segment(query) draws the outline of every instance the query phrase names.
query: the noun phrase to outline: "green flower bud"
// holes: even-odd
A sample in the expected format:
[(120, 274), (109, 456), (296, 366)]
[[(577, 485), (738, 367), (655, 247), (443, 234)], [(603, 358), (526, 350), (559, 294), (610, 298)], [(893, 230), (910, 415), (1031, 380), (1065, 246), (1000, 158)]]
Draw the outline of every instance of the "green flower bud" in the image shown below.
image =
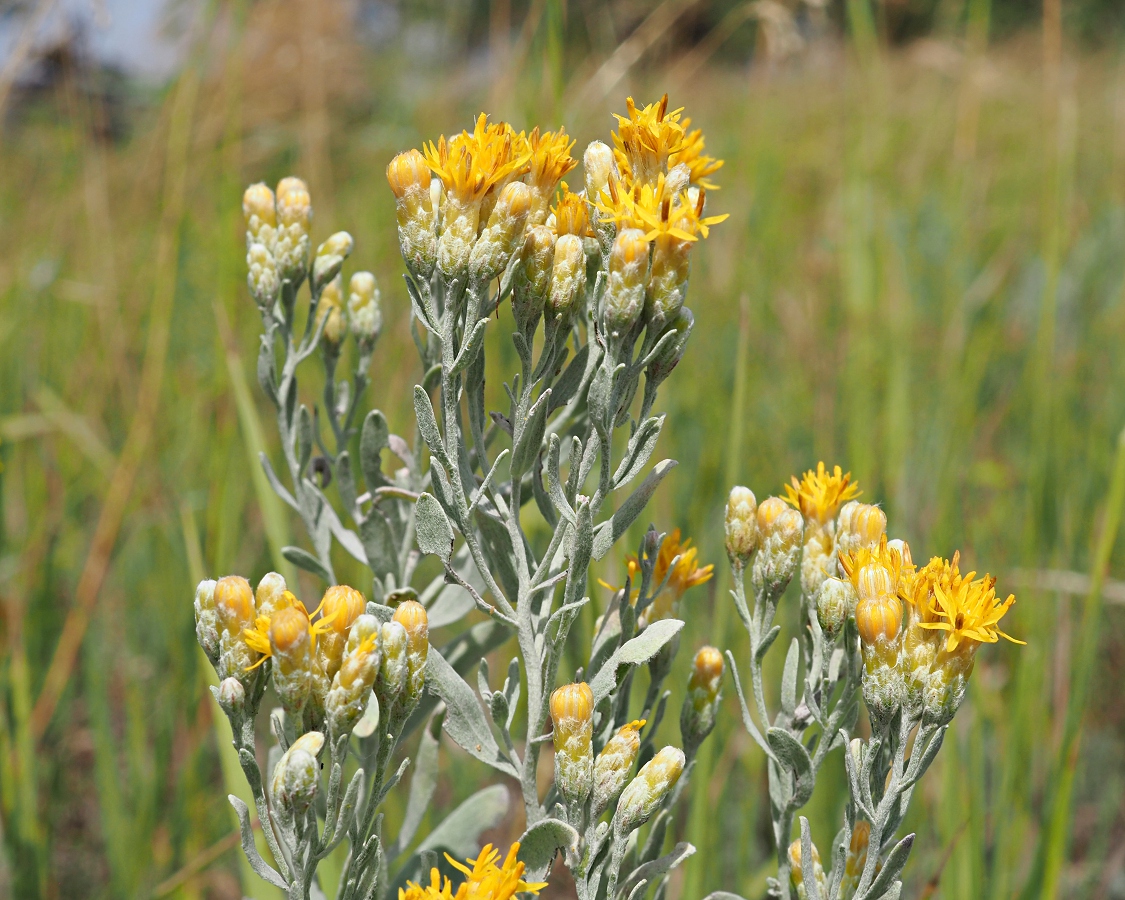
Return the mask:
[(646, 724), (646, 720), (635, 720), (622, 727), (606, 744), (594, 762), (593, 795), (591, 814), (595, 819), (618, 800), (628, 780), (630, 771), (636, 760), (640, 745), (639, 731)]
[(511, 182), (503, 188), (491, 212), (486, 226), (473, 246), (469, 262), (470, 275), (476, 280), (486, 282), (496, 277), (504, 271), (523, 233), (532, 204), (532, 192), (530, 187), (522, 182)]
[(682, 359), (694, 325), (694, 317), (690, 310), (684, 306), (664, 331), (664, 335), (673, 330), (677, 336), (665, 345), (649, 365), (646, 371), (646, 379), (651, 380), (654, 389), (663, 383)]
[(215, 580), (205, 580), (200, 582), (196, 589), (194, 607), (197, 640), (212, 665), (217, 665), (220, 651), (219, 623), (214, 601), (214, 593), (216, 584)]
[(859, 596), (850, 582), (834, 577), (828, 577), (822, 584), (816, 596), (816, 608), (818, 621), (827, 639), (831, 642), (840, 633), (849, 615), (854, 615)]
[(245, 707), (245, 689), (239, 678), (229, 677), (220, 682), (218, 687), (213, 689), (217, 701), (220, 707), (228, 717), (233, 718), (241, 714)]
[(668, 746), (662, 749), (647, 763), (627, 786), (619, 799), (613, 821), (613, 826), (616, 839), (622, 841), (634, 830), (649, 821), (656, 812), (681, 775), (685, 764), (685, 755), (681, 750)]
[(746, 566), (757, 547), (759, 538), (757, 519), (757, 503), (755, 495), (748, 487), (736, 486), (731, 490), (726, 507), (725, 522), (725, 544), (727, 553), (732, 565), (737, 565), (741, 568)]
[(299, 819), (307, 812), (315, 798), (318, 789), (320, 766), (316, 758), (324, 744), (324, 736), (320, 732), (310, 731), (300, 736), (282, 756), (275, 767), (271, 782), (271, 794), (275, 803), (291, 819)]
[(720, 697), (720, 691), (724, 669), (724, 661), (721, 652), (715, 647), (705, 646), (696, 655), (686, 697), (682, 708), (680, 724), (685, 750), (689, 753), (693, 753), (714, 728)]
[(564, 234), (556, 240), (548, 304), (552, 313), (557, 316), (566, 316), (580, 307), (584, 299), (586, 275), (585, 268), (585, 254), (582, 239), (576, 235)]
[(387, 167), (387, 179), (396, 198), (396, 211), (400, 249), (407, 267), (415, 277), (428, 281), (433, 272), (437, 255), (437, 242), (435, 205), (431, 191), (432, 176), (423, 155), (415, 149), (397, 155)]
[(406, 659), (405, 701), (407, 708), (412, 708), (420, 700), (425, 684), (425, 669), (429, 651), (428, 632), (428, 618), (425, 606), (414, 600), (405, 600), (396, 609), (392, 621), (402, 626), (407, 636)]
[(764, 586), (775, 598), (780, 596), (796, 573), (800, 564), (804, 526), (804, 520), (799, 511), (791, 507), (778, 497), (769, 497), (759, 505), (757, 515), (760, 546), (753, 565), (752, 578), (755, 589)]
[(659, 330), (674, 319), (685, 303), (690, 265), (689, 255), (691, 243), (668, 235), (659, 235), (655, 242), (646, 298), (645, 315), (651, 327)]
[(586, 683), (563, 685), (553, 692), (550, 699), (550, 712), (554, 726), (553, 737), (555, 752), (555, 783), (560, 794), (569, 805), (580, 805), (588, 797), (593, 784), (592, 730), (593, 726), (593, 692)]
[(278, 225), (273, 250), (281, 279), (296, 283), (303, 279), (308, 268), (311, 224), (313, 212), (307, 186), (298, 178), (288, 177), (279, 182), (276, 195)]
[(247, 282), (252, 296), (259, 307), (268, 310), (276, 300), (280, 287), (281, 281), (276, 259), (264, 243), (254, 242), (248, 246), (246, 261), (248, 269)]
[(556, 239), (555, 233), (548, 227), (540, 225), (528, 229), (521, 252), (521, 258), (513, 279), (513, 311), (521, 329), (527, 331), (533, 329), (542, 314), (550, 289)]
[(354, 273), (350, 280), (347, 307), (350, 328), (362, 350), (369, 353), (382, 328), (382, 316), (380, 302), (380, 293), (374, 275), (368, 271)]
[(643, 231), (631, 228), (622, 230), (616, 237), (613, 244), (609, 262), (609, 275), (606, 290), (604, 310), (604, 326), (608, 334), (624, 337), (639, 319), (644, 307), (645, 290), (649, 264), (649, 244)]

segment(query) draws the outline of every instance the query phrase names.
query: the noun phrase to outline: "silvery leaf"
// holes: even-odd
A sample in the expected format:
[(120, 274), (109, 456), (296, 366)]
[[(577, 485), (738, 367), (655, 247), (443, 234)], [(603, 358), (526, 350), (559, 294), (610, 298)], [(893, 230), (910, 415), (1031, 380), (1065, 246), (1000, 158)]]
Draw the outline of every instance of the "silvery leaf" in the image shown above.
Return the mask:
[(539, 881), (544, 879), (555, 857), (559, 850), (573, 850), (577, 848), (579, 837), (578, 833), (572, 826), (558, 819), (548, 818), (539, 821), (524, 833), (520, 840), (520, 848), (518, 857), (526, 866), (524, 881)]

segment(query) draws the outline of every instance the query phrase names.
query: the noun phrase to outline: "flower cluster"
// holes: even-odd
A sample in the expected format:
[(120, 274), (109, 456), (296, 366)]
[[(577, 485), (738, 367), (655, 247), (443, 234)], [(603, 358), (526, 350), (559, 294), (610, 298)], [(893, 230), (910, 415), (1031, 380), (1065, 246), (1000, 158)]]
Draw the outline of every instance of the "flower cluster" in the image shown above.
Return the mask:
[(252, 689), (260, 676), (259, 669), (269, 662), (268, 676), (290, 721), (301, 722), (303, 731), (326, 731), (334, 737), (351, 733), (366, 708), (373, 689), (383, 714), (403, 718), (421, 698), (429, 646), (426, 608), (413, 600), (403, 601), (387, 622), (366, 611), (365, 597), (351, 586), (330, 586), (311, 615), (286, 585), (282, 576), (271, 572), (264, 576), (253, 593), (246, 579), (236, 575), (199, 583), (195, 604), (197, 637), (215, 666), (225, 691)]
[(437, 867), (432, 869), (430, 883), (425, 886), (408, 881), (406, 889), (399, 888), (398, 900), (510, 900), (517, 893), (538, 894), (547, 882), (527, 882), (522, 879), (526, 865), (516, 859), (521, 845), (517, 842), (512, 844), (503, 862), (499, 866), (500, 852), (490, 844), (486, 844), (475, 859), (468, 859), (466, 866), (446, 854), (445, 858), (451, 866), (464, 874), (465, 879), (454, 892), (450, 878), (443, 879)]

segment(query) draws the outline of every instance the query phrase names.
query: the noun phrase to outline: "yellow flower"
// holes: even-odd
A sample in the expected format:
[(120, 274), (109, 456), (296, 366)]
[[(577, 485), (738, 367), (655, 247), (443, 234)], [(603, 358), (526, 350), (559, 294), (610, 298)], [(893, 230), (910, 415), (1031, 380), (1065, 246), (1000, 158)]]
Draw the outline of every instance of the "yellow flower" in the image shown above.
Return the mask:
[[(269, 635), (272, 616), (259, 615), (255, 620), (253, 628), (247, 628), (242, 632), (246, 645), (262, 656), (250, 669), (255, 668), (265, 662), (273, 653)], [(333, 626), (334, 622), (343, 610), (335, 610), (326, 616), (322, 615), (316, 622), (307, 625), (311, 649), (315, 650), (317, 637), (329, 631)], [(291, 591), (286, 590), (282, 593), (273, 610), (273, 617), (286, 608), (297, 607), (301, 613), (305, 613), (304, 607)], [(322, 597), (322, 602), (312, 614), (314, 616), (321, 612), (324, 602)], [(311, 618), (305, 614), (306, 623)]]
[(532, 151), (523, 148), (528, 143), (505, 122), (488, 123), (486, 114), (480, 113), (472, 133), (464, 131), (448, 140), (442, 135), (436, 145), (432, 141), (423, 147), (423, 155), (428, 166), (442, 181), (451, 198), (462, 206), (477, 203), (483, 199), (489, 190), (509, 177), (521, 174), (527, 167)]
[(959, 570), (959, 553), (955, 553), (951, 562), (935, 556), (917, 575), (906, 598), (918, 613), (920, 629), (947, 632), (944, 651), (951, 654), (964, 642), (970, 642), (969, 647), (973, 649), (980, 643), (995, 643), (1002, 637), (1016, 644), (1025, 644), (1000, 630), (998, 624), (1016, 600), (1011, 593), (1003, 602), (998, 599), (995, 589), (995, 578), (987, 574), (983, 578), (974, 580), (975, 571), (962, 575)]
[(668, 160), (668, 166), (686, 165), (690, 172), (690, 182), (708, 190), (717, 190), (719, 186), (707, 179), (724, 165), (724, 161), (704, 154), (705, 141), (701, 129), (689, 130), (691, 118), (684, 118), (681, 124), (685, 133), (679, 150), (671, 154)]
[(617, 163), (622, 176), (630, 183), (655, 183), (659, 174), (667, 172), (669, 157), (683, 147), (684, 127), (679, 121), (682, 108), (668, 112), (668, 97), (666, 93), (659, 102), (637, 109), (632, 97), (627, 98), (627, 116), (615, 115), (619, 123), (618, 130), (613, 135)]
[(547, 205), (561, 179), (578, 164), (569, 154), (575, 143), (562, 128), (557, 132), (540, 132), (537, 126), (526, 138), (521, 131), (517, 140), (519, 151), (529, 153), (528, 170), (524, 179), (533, 192), (532, 224), (542, 224), (546, 217)]
[(499, 852), (491, 844), (484, 846), (476, 859), (468, 859), (466, 865), (454, 860), (446, 853), (446, 859), (467, 877), (454, 894), (450, 879), (444, 879), (444, 884), (438, 869), (432, 868), (430, 884), (424, 887), (408, 881), (406, 889), (399, 889), (399, 900), (510, 900), (516, 893), (525, 892), (537, 894), (547, 883), (529, 883), (522, 880), (525, 864), (516, 860), (520, 844), (516, 842), (512, 845), (502, 865), (498, 866)]
[(612, 178), (609, 183), (610, 202), (599, 201), (597, 207), (604, 215), (604, 219), (615, 221), (621, 230), (633, 228), (643, 231), (647, 241), (663, 238), (695, 243), (700, 235), (704, 238), (709, 237), (709, 227), (728, 218), (729, 214), (707, 217), (702, 216), (705, 197), (704, 191), (699, 191), (694, 203), (686, 190), (674, 196), (668, 196), (665, 175), (659, 174), (654, 183), (635, 183), (630, 190)]
[(558, 203), (551, 209), (555, 216), (555, 235), (572, 234), (580, 237), (584, 237), (590, 234), (588, 216), (588, 204), (583, 196), (571, 192), (564, 181)]
[(892, 592), (902, 599), (909, 601), (915, 578), (914, 567), (908, 555), (903, 553), (898, 547), (889, 546), (885, 533), (875, 547), (861, 547), (852, 552), (839, 552), (839, 560), (845, 574), (857, 591), (862, 570), (872, 564), (882, 565), (890, 574), (892, 583)]
[(843, 474), (840, 466), (836, 465), (830, 474), (821, 460), (816, 471), (808, 470), (799, 482), (794, 475), (791, 479), (791, 484), (784, 485), (787, 502), (801, 511), (806, 520), (811, 519), (822, 525), (834, 517), (842, 504), (860, 495), (858, 483), (851, 481), (851, 472)]
[[(644, 613), (645, 624), (671, 616), (684, 593), (690, 588), (712, 579), (714, 566), (697, 567), (698, 552), (689, 539), (681, 541), (681, 530), (677, 528), (667, 535), (660, 547), (653, 574), (654, 586), (659, 586), (667, 575), (667, 582)], [(640, 564), (636, 557), (628, 556), (627, 563), (630, 578), (636, 580), (640, 573)], [(673, 561), (677, 556), (679, 560), (672, 566)]]

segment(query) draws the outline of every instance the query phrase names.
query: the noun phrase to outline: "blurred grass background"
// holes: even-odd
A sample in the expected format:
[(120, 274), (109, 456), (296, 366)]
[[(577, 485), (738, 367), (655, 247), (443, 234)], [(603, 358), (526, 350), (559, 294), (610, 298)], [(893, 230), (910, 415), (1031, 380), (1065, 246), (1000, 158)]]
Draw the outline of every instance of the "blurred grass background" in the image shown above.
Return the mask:
[[(1116, 531), (1125, 479), (1125, 169), (1125, 15), (1113, 0), (887, 0), (818, 4), (520, 0), (469, 3), (217, 2), (189, 5), (180, 73), (158, 91), (109, 75), (63, 47), (32, 88), (0, 78), (0, 463), (0, 895), (18, 897), (263, 897), (235, 853), (221, 742), (192, 629), (191, 590), (203, 573), (262, 575), (295, 524), (261, 506), (255, 450), (275, 444), (253, 376), (258, 316), (245, 290), (239, 197), (245, 183), (301, 173), (313, 188), (316, 240), (345, 227), (358, 239), (353, 262), (381, 278), (386, 323), (369, 398), (406, 434), (416, 371), (384, 167), (394, 152), (463, 126), (482, 108), (523, 128), (564, 124), (580, 143), (606, 137), (626, 94), (683, 105), (725, 163), (712, 207), (732, 215), (697, 252), (690, 295), (698, 326), (689, 353), (662, 396), (670, 416), (660, 449), (681, 464), (649, 509), (659, 528), (681, 527), (722, 570), (721, 506), (734, 480), (764, 496), (819, 459), (848, 467), (920, 558), (955, 550), (1018, 595), (1010, 630), (1029, 646), (987, 648), (938, 762), (917, 791), (908, 826), (918, 833), (905, 898), (1125, 897), (1125, 541)], [(672, 886), (687, 900), (720, 888), (761, 897), (770, 862), (764, 759), (742, 732), (729, 688), (725, 716), (709, 743), (677, 831), (700, 847)], [(720, 576), (685, 599), (686, 649), (710, 641), (746, 654)], [(822, 849), (836, 831), (846, 787), (836, 757), (806, 812)], [(446, 809), (465, 796), (482, 769), (450, 748), (438, 802)], [(601, 574), (620, 579), (620, 558)]]

